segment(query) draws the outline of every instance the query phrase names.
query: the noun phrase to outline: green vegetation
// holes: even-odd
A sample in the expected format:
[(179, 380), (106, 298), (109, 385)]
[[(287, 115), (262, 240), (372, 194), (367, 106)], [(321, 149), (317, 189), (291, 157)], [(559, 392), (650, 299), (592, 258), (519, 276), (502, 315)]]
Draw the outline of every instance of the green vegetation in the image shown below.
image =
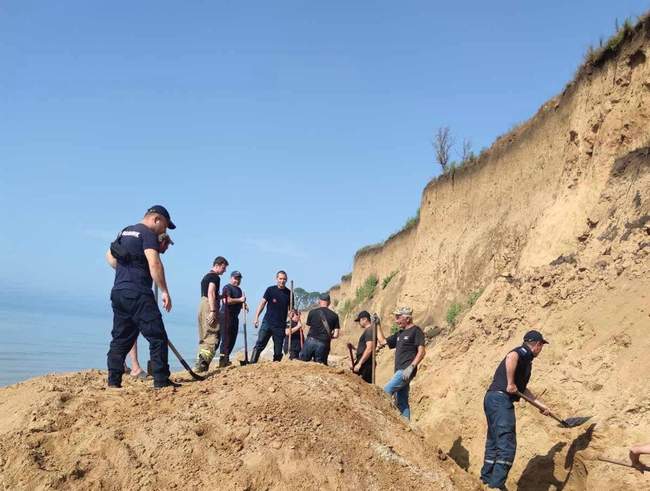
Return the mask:
[(484, 289), (479, 289), (469, 294), (467, 301), (467, 305), (469, 308), (473, 307), (473, 306), (483, 293)]
[(338, 310), (338, 311), (341, 316), (341, 317), (345, 317), (351, 312), (353, 307), (354, 307), (353, 303), (350, 299), (346, 299), (341, 305), (341, 306)]
[[(623, 43), (628, 37), (632, 35), (634, 28), (629, 18), (624, 21), (622, 26), (619, 26), (618, 20), (615, 21), (615, 33), (604, 43), (601, 37), (599, 41), (599, 48), (594, 48), (593, 46), (589, 46), (586, 53), (583, 66), (598, 66), (610, 57), (616, 54)], [(639, 22), (643, 22), (644, 18), (639, 18)]]
[(342, 276), (341, 277), (341, 282), (343, 282), (350, 281), (352, 277), (352, 273), (349, 273)]
[(341, 317), (345, 317), (363, 302), (369, 299), (373, 296), (379, 281), (376, 275), (370, 275), (361, 286), (357, 288), (354, 299), (349, 299), (344, 301), (338, 311)]
[(399, 326), (395, 323), (391, 326), (390, 335), (392, 335), (398, 332), (399, 330)]
[(447, 322), (451, 327), (456, 325), (458, 315), (462, 312), (462, 305), (458, 303), (453, 303), (449, 308), (447, 312), (446, 317)]
[(399, 272), (398, 270), (394, 270), (387, 276), (383, 278), (382, 283), (382, 289), (385, 289), (387, 286), (391, 281), (397, 274)]
[(311, 292), (308, 292), (304, 289), (300, 287), (296, 287), (294, 290), (294, 299), (296, 308), (300, 310), (306, 310), (317, 303), (320, 292), (315, 291)]

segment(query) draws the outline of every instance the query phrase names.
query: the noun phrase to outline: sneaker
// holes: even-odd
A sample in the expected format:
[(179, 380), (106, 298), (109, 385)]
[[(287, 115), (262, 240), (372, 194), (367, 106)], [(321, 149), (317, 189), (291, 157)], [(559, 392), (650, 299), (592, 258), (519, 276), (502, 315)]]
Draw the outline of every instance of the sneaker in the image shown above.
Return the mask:
[(201, 358), (198, 359), (196, 363), (194, 369), (194, 371), (198, 373), (202, 373), (208, 371), (209, 365), (206, 361)]
[(153, 388), (156, 389), (160, 389), (168, 387), (172, 387), (174, 388), (181, 387), (182, 385), (173, 381), (169, 379), (168, 379), (164, 381), (159, 383), (160, 382), (154, 382), (154, 384)]

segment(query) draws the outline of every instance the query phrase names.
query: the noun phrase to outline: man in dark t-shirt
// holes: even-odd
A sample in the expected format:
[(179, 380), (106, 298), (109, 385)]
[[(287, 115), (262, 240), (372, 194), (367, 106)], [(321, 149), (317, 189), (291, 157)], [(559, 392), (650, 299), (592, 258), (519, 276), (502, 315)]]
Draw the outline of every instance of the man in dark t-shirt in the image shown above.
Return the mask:
[(294, 309), (289, 313), (290, 317), (290, 327), (287, 327), (285, 331), (284, 350), (288, 355), (291, 360), (299, 358), (299, 354), (302, 348), (303, 342), (303, 334), (302, 330), (303, 328), (300, 311), (298, 309)]
[(324, 293), (319, 296), (319, 306), (309, 312), (306, 323), (309, 328), (308, 335), (300, 355), (300, 360), (305, 361), (314, 361), (327, 365), (327, 362), (331, 344), (331, 340), (338, 338), (340, 327), (339, 317), (336, 313), (329, 309), (330, 301), (330, 297), (328, 293)]
[(531, 330), (524, 337), (524, 344), (510, 351), (497, 367), (491, 384), (484, 398), (484, 406), (488, 427), (486, 441), (484, 463), (481, 472), (481, 480), (490, 488), (503, 489), (516, 453), (516, 420), (513, 402), (519, 400), (521, 393), (535, 401), (543, 414), (549, 414), (548, 409), (527, 387), (531, 375), (533, 359), (539, 355), (544, 345), (548, 343), (539, 331)]
[(197, 319), (198, 325), (199, 345), (195, 367), (195, 371), (200, 373), (207, 371), (219, 345), (221, 337), (219, 321), (219, 305), (220, 277), (226, 270), (229, 263), (223, 256), (217, 256), (213, 262), (213, 267), (203, 277), (200, 284), (201, 292)]
[[(372, 352), (374, 348), (373, 329), (372, 321), (369, 312), (365, 311), (361, 311), (355, 319), (363, 330), (358, 342), (354, 364), (351, 363), (351, 370), (361, 376), (363, 380), (368, 383), (372, 383)], [(377, 330), (378, 341), (386, 342), (379, 330)]]
[(222, 337), (219, 363), (219, 367), (225, 367), (231, 364), (229, 358), (237, 339), (239, 323), (239, 315), (243, 307), (247, 308), (245, 295), (240, 287), (242, 278), (242, 274), (238, 271), (233, 271), (230, 278), (230, 282), (224, 286), (222, 293), (223, 302), (221, 308)]
[(106, 260), (115, 270), (115, 279), (111, 294), (111, 302), (114, 315), (113, 320), (112, 339), (107, 356), (108, 374), (108, 386), (112, 388), (121, 388), (125, 357), (134, 344), (140, 331), (150, 344), (150, 357), (154, 381), (154, 388), (160, 388), (179, 385), (169, 380), (168, 350), (167, 337), (161, 314), (152, 291), (153, 280), (160, 290), (164, 309), (169, 312), (173, 308), (165, 277), (164, 268), (160, 258), (161, 248), (159, 237), (166, 233), (167, 228), (176, 229), (168, 212), (163, 206), (155, 205), (147, 210), (141, 222), (123, 229), (106, 253)]
[(259, 316), (266, 307), (266, 311), (258, 335), (257, 341), (253, 349), (250, 362), (255, 364), (271, 338), (273, 338), (274, 352), (273, 357), (273, 361), (281, 361), (283, 354), (282, 350), (287, 322), (291, 291), (286, 287), (287, 277), (286, 272), (281, 270), (276, 275), (276, 285), (267, 288), (255, 314), (254, 323), (256, 329), (259, 325)]
[(386, 338), (385, 342), (380, 342), (380, 347), (386, 346), (397, 349), (395, 353), (394, 375), (384, 388), (385, 393), (395, 397), (395, 404), (404, 418), (410, 420), (409, 394), (410, 383), (417, 374), (417, 367), (426, 354), (425, 345), (425, 338), (421, 328), (413, 323), (413, 310), (409, 307), (400, 307), (394, 311), (395, 321), (399, 328), (396, 333)]

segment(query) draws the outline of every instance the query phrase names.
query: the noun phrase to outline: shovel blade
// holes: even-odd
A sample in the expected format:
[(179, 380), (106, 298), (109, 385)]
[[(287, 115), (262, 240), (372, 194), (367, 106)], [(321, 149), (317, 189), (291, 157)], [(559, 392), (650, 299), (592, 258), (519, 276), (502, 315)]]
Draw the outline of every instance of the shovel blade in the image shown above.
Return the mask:
[(573, 417), (564, 419), (562, 423), (562, 426), (566, 428), (573, 428), (579, 426), (580, 426), (585, 423), (591, 419), (591, 416), (586, 416), (582, 417)]

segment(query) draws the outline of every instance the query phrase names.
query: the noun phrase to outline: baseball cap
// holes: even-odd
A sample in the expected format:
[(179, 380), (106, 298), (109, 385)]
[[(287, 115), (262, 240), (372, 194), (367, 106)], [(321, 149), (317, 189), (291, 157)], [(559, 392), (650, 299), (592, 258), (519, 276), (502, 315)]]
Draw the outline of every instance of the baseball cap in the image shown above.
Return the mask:
[(545, 340), (540, 332), (536, 330), (530, 330), (525, 334), (524, 338), (524, 342), (541, 342), (544, 344), (549, 344), (547, 340)]
[(232, 272), (230, 276), (234, 278), (242, 278), (242, 274), (238, 271), (236, 270)]
[(325, 292), (326, 293), (321, 293), (319, 296), (319, 300), (323, 301), (330, 302), (330, 297), (329, 293)]
[(412, 316), (413, 314), (413, 309), (407, 306), (403, 306), (396, 308), (396, 310), (392, 313), (395, 315), (401, 315)]
[(173, 230), (177, 227), (171, 220), (170, 215), (166, 208), (161, 205), (153, 205), (147, 210), (146, 214), (152, 213), (156, 213), (161, 215), (167, 220), (168, 224), (168, 228)]
[(361, 320), (359, 319), (365, 318), (370, 321), (371, 319), (369, 312), (368, 312), (364, 310), (364, 311), (359, 312), (354, 320), (354, 322), (358, 322)]

